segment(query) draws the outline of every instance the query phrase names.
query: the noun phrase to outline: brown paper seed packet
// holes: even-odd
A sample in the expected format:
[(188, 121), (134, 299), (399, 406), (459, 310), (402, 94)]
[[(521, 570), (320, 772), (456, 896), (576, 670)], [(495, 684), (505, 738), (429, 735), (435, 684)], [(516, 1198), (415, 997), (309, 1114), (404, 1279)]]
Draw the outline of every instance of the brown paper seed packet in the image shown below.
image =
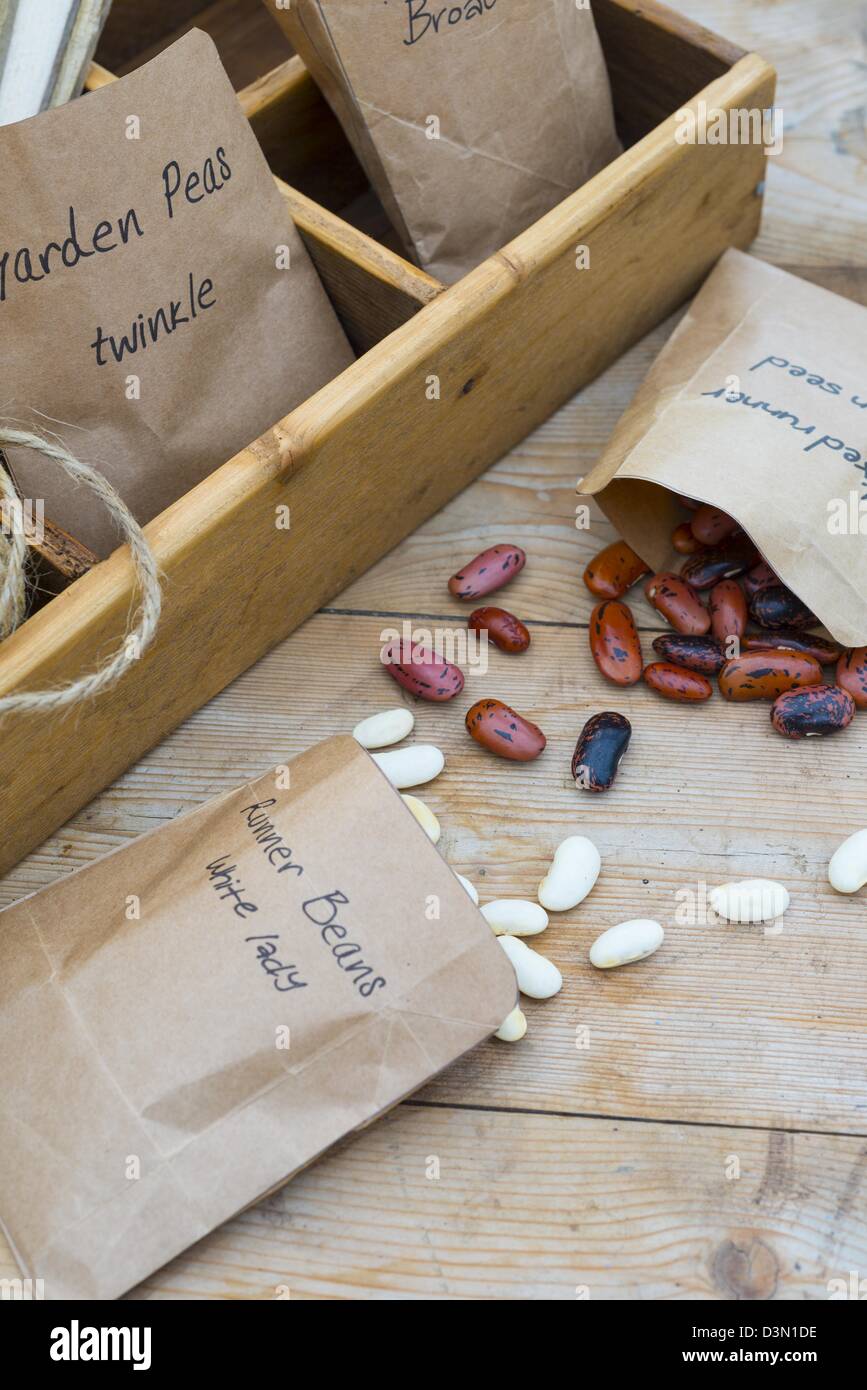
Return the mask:
[(591, 10), (573, 0), (467, 0), (447, 5), (431, 0), (294, 0), (289, 6), (265, 0), (333, 108), (409, 255), (438, 279), (451, 284), (556, 206), (621, 152), (614, 124), (610, 85)]
[(516, 1004), (515, 972), (476, 906), (371, 758), (350, 736), (328, 739), (256, 782), (211, 801), (0, 913), (0, 1049), (5, 1060), (0, 1105), (0, 1221), (26, 1278), (42, 1280), (45, 1299), (116, 1297), (236, 1213), (279, 1186), (343, 1136), (371, 1121), (498, 1028)]
[(670, 537), (683, 512), (673, 492), (716, 505), (736, 519), (774, 570), (844, 646), (867, 645), (867, 308), (733, 249), (721, 259), (655, 363), (594, 469), (581, 481), (580, 493), (593, 495), (621, 535), (656, 571), (677, 567)]
[[(140, 522), (147, 522), (343, 370), (353, 360), (351, 349), (209, 37), (194, 30), (140, 70), (65, 106), (0, 129), (0, 339), (3, 349), (2, 414), (42, 432), (53, 429), (75, 456), (95, 466), (112, 482)], [(103, 557), (118, 543), (112, 523), (88, 490), (77, 489), (52, 465), (19, 450), (10, 459), (23, 497), (44, 502), (45, 515)]]

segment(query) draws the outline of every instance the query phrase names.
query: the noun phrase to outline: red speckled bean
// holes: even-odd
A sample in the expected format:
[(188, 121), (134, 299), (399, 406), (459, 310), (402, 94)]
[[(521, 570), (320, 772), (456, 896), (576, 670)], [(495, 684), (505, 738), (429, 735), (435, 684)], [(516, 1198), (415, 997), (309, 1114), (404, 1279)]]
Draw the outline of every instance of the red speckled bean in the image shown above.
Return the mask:
[(623, 540), (612, 543), (596, 555), (584, 572), (584, 581), (589, 591), (601, 599), (618, 599), (636, 582), (649, 572), (649, 567)]
[(716, 546), (736, 529), (738, 524), (733, 518), (723, 511), (708, 504), (703, 504), (695, 511), (691, 524), (692, 533), (700, 543), (709, 546)]
[(730, 578), (719, 582), (711, 589), (709, 597), (709, 607), (712, 633), (719, 641), (724, 642), (731, 637), (740, 638), (745, 631), (747, 620), (747, 603), (743, 590), (737, 580)]
[(597, 605), (591, 616), (589, 631), (590, 648), (596, 665), (605, 678), (620, 686), (632, 686), (641, 678), (642, 658), (640, 639), (630, 610), (626, 604), (618, 601), (609, 601)]
[(836, 686), (826, 684), (790, 691), (779, 696), (772, 707), (771, 720), (774, 729), (784, 736), (794, 739), (831, 734), (848, 726), (855, 716), (855, 703), (850, 694)]
[(381, 652), (381, 659), (389, 675), (401, 686), (417, 697), (432, 702), (445, 702), (455, 697), (464, 687), (464, 677), (459, 668), (442, 658), (429, 648), (400, 639), (396, 639), (384, 646)]
[(745, 574), (741, 582), (749, 600), (762, 589), (780, 584), (779, 578), (766, 562), (760, 561)]
[(773, 651), (753, 651), (727, 662), (719, 674), (720, 693), (729, 701), (740, 702), (762, 699), (774, 699), (784, 692), (803, 687), (820, 685), (822, 681), (822, 672), (819, 663), (802, 653), (777, 649)]
[(692, 555), (704, 548), (703, 544), (696, 538), (689, 523), (685, 522), (676, 527), (671, 538), (673, 547), (677, 553), (687, 556)]
[(698, 594), (684, 578), (672, 573), (662, 573), (650, 577), (645, 586), (645, 594), (656, 610), (680, 633), (703, 635), (710, 630), (710, 615), (699, 599)]
[(742, 639), (742, 648), (746, 650), (770, 650), (781, 648), (809, 655), (821, 665), (835, 664), (843, 654), (843, 648), (837, 643), (811, 633), (799, 632), (794, 629), (784, 628), (753, 635), (745, 635)]
[(757, 552), (749, 538), (739, 537), (722, 546), (704, 549), (684, 561), (680, 568), (680, 575), (698, 591), (708, 589), (721, 580), (743, 573), (753, 562)]
[(762, 589), (751, 597), (749, 614), (761, 627), (772, 628), (789, 627), (800, 628), (820, 625), (819, 621), (799, 598), (783, 585), (776, 585)]
[(648, 665), (644, 672), (644, 679), (648, 686), (667, 698), (682, 702), (696, 702), (708, 700), (712, 693), (711, 684), (705, 676), (691, 670), (668, 663), (661, 662)]
[(495, 607), (484, 607), (473, 611), (468, 620), (468, 627), (475, 631), (486, 631), (491, 641), (502, 651), (513, 654), (522, 653), (528, 649), (531, 639), (528, 629), (521, 621), (508, 611)]
[(524, 762), (532, 760), (539, 756), (546, 746), (546, 738), (538, 727), (518, 714), (500, 700), (487, 699), (477, 702), (466, 714), (466, 726), (473, 739), (486, 749), (505, 759)]
[(673, 633), (661, 635), (653, 640), (653, 648), (659, 657), (665, 662), (707, 675), (716, 675), (724, 664), (726, 659), (721, 645), (715, 638), (708, 636), (685, 635)]
[(849, 693), (858, 709), (867, 709), (867, 648), (863, 646), (849, 650), (839, 657), (836, 672), (836, 681), (841, 688)]
[(526, 562), (525, 552), (516, 545), (500, 544), (489, 549), (477, 556), (449, 580), (448, 587), (453, 596), (465, 600), (482, 597), (504, 586), (522, 570)]

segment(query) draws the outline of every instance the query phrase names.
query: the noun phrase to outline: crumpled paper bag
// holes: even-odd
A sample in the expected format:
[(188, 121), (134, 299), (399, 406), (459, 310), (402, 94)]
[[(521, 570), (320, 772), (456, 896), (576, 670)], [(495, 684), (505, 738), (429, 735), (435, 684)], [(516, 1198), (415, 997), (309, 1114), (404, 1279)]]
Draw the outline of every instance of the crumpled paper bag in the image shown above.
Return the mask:
[[(0, 339), (3, 361), (0, 413), (43, 433), (53, 428), (73, 455), (97, 467), (118, 490), (140, 523), (147, 522), (344, 369), (354, 356), (208, 35), (194, 30), (137, 72), (67, 105), (0, 129)], [(119, 543), (110, 519), (88, 490), (77, 489), (51, 464), (19, 449), (9, 459), (24, 498), (44, 501), (45, 514), (103, 557)]]
[(669, 489), (722, 508), (739, 522), (777, 574), (823, 622), (835, 639), (849, 647), (867, 643), (867, 309), (734, 249), (723, 256), (651, 369), (597, 464), (579, 485), (580, 494), (593, 495), (621, 535), (656, 571), (677, 567), (669, 536), (684, 514)]
[(430, 0), (295, 0), (287, 8), (277, 0), (265, 1), (333, 108), (406, 249), (431, 275), (451, 284), (556, 206), (621, 152), (614, 125), (610, 85), (592, 13), (572, 0), (465, 0), (447, 5)]
[(211, 801), (0, 913), (0, 1041), (5, 1069), (0, 1104), (0, 1220), (25, 1276), (43, 1280), (45, 1299), (116, 1297), (234, 1214), (279, 1186), (341, 1137), (371, 1121), (499, 1027), (516, 1003), (515, 972), (476, 906), (371, 758), (350, 736), (325, 741), (258, 781)]

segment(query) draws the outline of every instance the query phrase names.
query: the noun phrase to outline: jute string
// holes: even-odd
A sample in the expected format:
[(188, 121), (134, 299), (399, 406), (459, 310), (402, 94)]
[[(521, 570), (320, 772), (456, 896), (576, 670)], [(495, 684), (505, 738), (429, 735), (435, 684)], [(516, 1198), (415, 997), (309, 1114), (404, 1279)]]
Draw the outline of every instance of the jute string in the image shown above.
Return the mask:
[[(54, 462), (69, 478), (90, 488), (111, 514), (128, 543), (141, 597), (134, 621), (117, 651), (100, 667), (67, 684), (30, 692), (22, 692), (0, 698), (0, 719), (10, 712), (46, 712), (64, 709), (91, 698), (115, 684), (134, 661), (141, 656), (154, 637), (159, 620), (162, 599), (156, 561), (140, 527), (116, 491), (97, 470), (75, 458), (57, 438), (11, 427), (0, 422), (0, 449), (19, 448), (31, 450)], [(0, 525), (0, 640), (11, 633), (22, 621), (26, 611), (28, 548), (22, 525)], [(19, 502), (11, 477), (0, 462), (0, 500), (4, 505), (4, 519), (15, 517)]]

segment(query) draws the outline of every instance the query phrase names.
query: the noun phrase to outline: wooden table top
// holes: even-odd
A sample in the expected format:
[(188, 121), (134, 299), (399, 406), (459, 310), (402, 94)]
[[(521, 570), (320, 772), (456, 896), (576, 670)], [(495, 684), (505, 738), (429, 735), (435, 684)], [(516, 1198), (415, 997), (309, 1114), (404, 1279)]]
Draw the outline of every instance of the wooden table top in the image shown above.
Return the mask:
[[(386, 1117), (154, 1275), (134, 1296), (152, 1298), (410, 1298), (823, 1299), (830, 1280), (867, 1268), (867, 918), (863, 896), (837, 897), (826, 883), (826, 861), (842, 837), (867, 823), (867, 721), (837, 740), (790, 745), (773, 734), (762, 708), (671, 706), (641, 688), (619, 693), (598, 678), (586, 645), (590, 598), (579, 578), (587, 559), (613, 536), (598, 513), (588, 533), (574, 529), (575, 492), (673, 325), (659, 329), (318, 615), (171, 736), (0, 883), (2, 906), (366, 715), (399, 702), (376, 657), (382, 632), (406, 619), (422, 628), (454, 625), (465, 612), (446, 594), (445, 581), (464, 560), (495, 541), (515, 540), (528, 551), (528, 565), (504, 599), (532, 627), (533, 647), (522, 659), (492, 653), (489, 673), (468, 680), (468, 694), (502, 697), (547, 730), (550, 747), (540, 762), (521, 767), (492, 760), (466, 738), (461, 708), (418, 707), (415, 737), (446, 750), (447, 771), (422, 793), (444, 826), (440, 852), (490, 897), (532, 896), (554, 846), (569, 833), (589, 833), (603, 853), (603, 875), (588, 901), (554, 921), (537, 945), (563, 970), (564, 991), (549, 1003), (526, 1002), (529, 1034), (518, 1046), (488, 1041)], [(681, 10), (777, 64), (787, 132), (783, 152), (770, 163), (764, 228), (754, 252), (867, 303), (867, 58), (860, 0), (728, 0), (678, 0)], [(678, 893), (733, 877), (780, 878), (793, 895), (783, 930), (678, 924)], [(577, 794), (568, 771), (575, 737), (590, 713), (614, 707), (629, 715), (636, 733), (616, 786), (604, 799)], [(633, 916), (659, 917), (668, 929), (664, 949), (638, 967), (602, 975), (587, 963), (587, 947), (605, 926)], [(660, 623), (637, 601), (646, 648)], [(17, 1271), (0, 1237), (0, 1278)]]

